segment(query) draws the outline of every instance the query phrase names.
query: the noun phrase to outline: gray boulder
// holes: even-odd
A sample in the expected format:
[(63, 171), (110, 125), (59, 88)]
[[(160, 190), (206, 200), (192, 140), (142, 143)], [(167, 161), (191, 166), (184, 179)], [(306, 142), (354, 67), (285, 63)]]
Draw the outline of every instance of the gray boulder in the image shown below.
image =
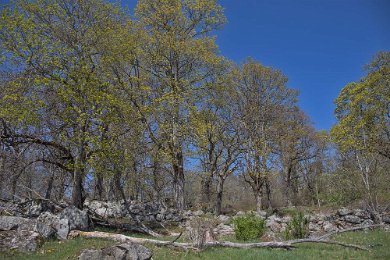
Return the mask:
[(22, 203), (19, 205), (23, 208), (24, 214), (30, 217), (37, 217), (42, 213), (47, 212), (51, 212), (51, 213), (55, 212), (55, 205), (49, 201), (37, 199), (38, 200), (30, 200)]
[(93, 260), (97, 259), (108, 260), (147, 260), (152, 258), (152, 252), (147, 248), (138, 244), (129, 242), (118, 245), (113, 246), (98, 250), (88, 249), (82, 252), (78, 259), (81, 260)]
[(383, 215), (382, 217), (382, 221), (387, 224), (390, 224), (390, 214), (386, 215)]
[(12, 250), (16, 250), (22, 252), (30, 252), (35, 251), (43, 244), (43, 240), (39, 233), (31, 231), (19, 230), (10, 230), (8, 231), (0, 231), (0, 251)]
[(0, 230), (7, 231), (16, 229), (23, 224), (26, 224), (31, 222), (29, 219), (20, 217), (8, 216), (0, 216)]
[(49, 212), (45, 212), (38, 217), (37, 221), (36, 228), (39, 234), (41, 234), (45, 239), (49, 238), (56, 237), (60, 239), (66, 239), (69, 232), (70, 231), (68, 219), (62, 219), (58, 216), (54, 215)]
[(58, 215), (60, 219), (68, 219), (69, 223), (69, 229), (72, 230), (84, 230), (84, 231), (89, 229), (89, 220), (88, 215), (86, 211), (82, 211), (74, 206), (71, 206), (66, 208)]
[(224, 215), (220, 215), (219, 214), (218, 219), (221, 223), (228, 223), (229, 222), (231, 218), (228, 216)]
[(352, 215), (348, 215), (344, 217), (345, 221), (352, 224), (359, 224), (363, 222), (364, 221), (360, 218), (356, 216)]
[(196, 210), (198, 211), (194, 211), (193, 214), (195, 216), (201, 216), (205, 214), (204, 211), (200, 210)]
[(370, 215), (369, 212), (359, 209), (355, 209), (353, 212), (353, 216), (354, 215), (360, 218), (366, 219), (370, 219)]
[(339, 216), (344, 216), (352, 214), (354, 212), (351, 210), (346, 208), (342, 208), (337, 211), (337, 212)]
[(36, 226), (37, 222), (37, 219), (26, 219), (28, 220), (24, 222), (20, 224), (19, 223), (17, 230), (21, 230), (32, 231), (37, 232)]

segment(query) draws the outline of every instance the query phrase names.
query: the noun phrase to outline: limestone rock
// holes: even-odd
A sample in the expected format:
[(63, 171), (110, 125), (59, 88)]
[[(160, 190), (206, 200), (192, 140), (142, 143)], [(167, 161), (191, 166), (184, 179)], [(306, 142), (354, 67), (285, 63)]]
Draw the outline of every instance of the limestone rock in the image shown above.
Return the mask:
[(30, 222), (30, 220), (26, 218), (10, 216), (0, 216), (0, 230), (6, 231), (13, 230), (17, 229), (20, 225), (25, 224)]
[(345, 221), (349, 223), (355, 224), (359, 224), (363, 222), (364, 221), (360, 218), (354, 215), (348, 215), (344, 217)]
[(330, 232), (337, 231), (337, 227), (331, 223), (326, 221), (325, 223), (324, 221), (323, 228), (325, 232)]
[(343, 208), (339, 209), (337, 213), (338, 213), (339, 216), (344, 216), (352, 214), (354, 212), (351, 210), (346, 208)]
[(45, 212), (38, 217), (37, 221), (36, 228), (39, 234), (41, 234), (45, 239), (49, 238), (56, 237), (60, 239), (66, 239), (69, 232), (70, 231), (68, 219), (62, 219), (58, 216), (54, 215), (49, 212)]
[(222, 236), (231, 235), (235, 233), (233, 227), (232, 227), (229, 225), (228, 225), (221, 223), (215, 228), (214, 229), (214, 233), (218, 236)]
[(390, 224), (390, 214), (386, 214), (388, 215), (383, 215), (382, 217), (382, 221), (387, 224)]
[(223, 215), (219, 215), (217, 219), (222, 223), (228, 223), (229, 222), (231, 218), (229, 216)]
[(11, 250), (16, 250), (22, 252), (30, 252), (35, 251), (43, 244), (43, 240), (39, 233), (31, 231), (19, 230), (20, 231), (12, 230), (7, 231), (0, 231), (0, 251)]
[(192, 213), (194, 214), (192, 215), (197, 216), (201, 216), (205, 214), (202, 210), (199, 210)]
[(105, 248), (100, 250), (96, 250), (88, 249), (83, 251), (79, 257), (79, 260), (93, 260), (97, 259), (108, 260), (147, 260), (152, 258), (152, 252), (147, 248), (141, 245), (134, 243), (125, 243), (113, 246)]
[(89, 220), (88, 215), (86, 211), (82, 211), (74, 206), (71, 206), (66, 208), (59, 214), (59, 218), (62, 219), (68, 219), (69, 223), (69, 229), (72, 230), (81, 230), (85, 231), (89, 229)]

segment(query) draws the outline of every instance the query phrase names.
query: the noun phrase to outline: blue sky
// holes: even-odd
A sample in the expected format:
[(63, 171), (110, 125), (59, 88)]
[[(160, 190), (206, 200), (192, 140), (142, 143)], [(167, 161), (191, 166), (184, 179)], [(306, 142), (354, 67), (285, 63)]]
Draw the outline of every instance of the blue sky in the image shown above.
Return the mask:
[[(390, 50), (390, 0), (220, 0), (220, 4), (224, 7), (228, 22), (222, 30), (217, 32), (217, 42), (223, 55), (239, 63), (250, 57), (255, 59), (268, 66), (272, 66), (281, 70), (289, 77), (289, 87), (295, 88), (300, 91), (300, 106), (310, 117), (317, 129), (329, 129), (335, 122), (333, 114), (334, 107), (333, 102), (342, 88), (349, 82), (359, 80), (364, 74), (363, 65), (369, 62), (373, 55), (380, 50)], [(121, 2), (132, 10), (136, 1), (131, 0)]]
[[(334, 107), (333, 102), (343, 86), (352, 81), (356, 81), (364, 75), (363, 65), (369, 62), (373, 55), (380, 50), (390, 50), (390, 0), (220, 0), (220, 4), (224, 7), (228, 22), (222, 30), (217, 32), (217, 42), (223, 55), (236, 62), (240, 63), (248, 57), (252, 57), (265, 65), (274, 67), (283, 71), (289, 78), (288, 86), (300, 90), (300, 106), (310, 117), (317, 129), (329, 129), (335, 122), (333, 114)], [(136, 4), (137, 0), (115, 0), (132, 10)], [(1, 3), (7, 3), (7, 0), (0, 0)]]

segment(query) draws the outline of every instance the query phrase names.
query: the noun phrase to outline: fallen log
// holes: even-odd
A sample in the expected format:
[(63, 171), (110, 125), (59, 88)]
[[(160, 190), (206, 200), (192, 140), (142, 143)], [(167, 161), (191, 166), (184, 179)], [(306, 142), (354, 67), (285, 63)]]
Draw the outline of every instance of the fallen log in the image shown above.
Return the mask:
[[(304, 239), (292, 240), (280, 242), (274, 241), (270, 242), (248, 243), (240, 243), (225, 241), (210, 241), (205, 243), (204, 246), (205, 248), (210, 247), (221, 247), (240, 248), (244, 249), (255, 248), (276, 248), (287, 249), (287, 250), (295, 248), (294, 244), (305, 243), (319, 243), (337, 245), (354, 249), (367, 251), (368, 249), (364, 247), (358, 245), (348, 244), (336, 241), (322, 240), (313, 238), (315, 239)], [(97, 231), (91, 232), (87, 232), (75, 230), (70, 233), (68, 237), (71, 238), (78, 237), (107, 239), (119, 242), (131, 242), (143, 244), (152, 244), (158, 246), (167, 246), (179, 248), (184, 249), (200, 249), (195, 247), (192, 243), (184, 243), (172, 241), (167, 241), (143, 238), (131, 237), (120, 234), (101, 232)]]

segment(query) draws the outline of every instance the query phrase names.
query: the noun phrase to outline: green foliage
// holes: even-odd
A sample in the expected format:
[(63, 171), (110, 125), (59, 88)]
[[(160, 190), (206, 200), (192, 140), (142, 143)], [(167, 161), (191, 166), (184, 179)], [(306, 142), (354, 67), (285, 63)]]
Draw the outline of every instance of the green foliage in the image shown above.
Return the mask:
[(368, 71), (368, 75), (358, 82), (353, 82), (344, 87), (335, 102), (336, 106), (335, 114), (339, 122), (331, 131), (332, 136), (335, 141), (343, 151), (353, 150), (373, 152), (384, 156), (390, 158), (389, 134), (390, 128), (389, 119), (390, 90), (390, 52), (380, 52), (367, 67)]
[(293, 215), (291, 220), (290, 221), (287, 225), (284, 235), (286, 240), (295, 239), (301, 239), (307, 237), (309, 229), (308, 230), (309, 220), (303, 215), (305, 214), (301, 211), (302, 212), (298, 212)]
[(241, 216), (234, 219), (233, 221), (236, 238), (237, 240), (241, 240), (245, 241), (259, 238), (264, 234), (265, 228), (265, 222), (262, 218), (258, 217), (253, 214), (249, 214), (247, 215)]

